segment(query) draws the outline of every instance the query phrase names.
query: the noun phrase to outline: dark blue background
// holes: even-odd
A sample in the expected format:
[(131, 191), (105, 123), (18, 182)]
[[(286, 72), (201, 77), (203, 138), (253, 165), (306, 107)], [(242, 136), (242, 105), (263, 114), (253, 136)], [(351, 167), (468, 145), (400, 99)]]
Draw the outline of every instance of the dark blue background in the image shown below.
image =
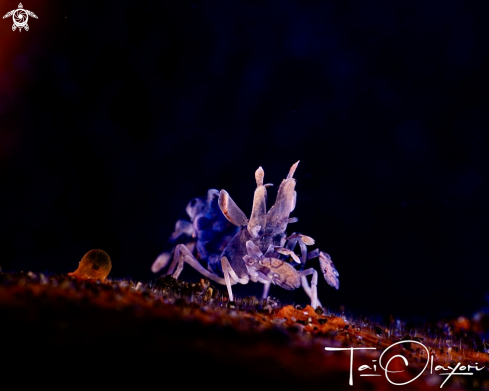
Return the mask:
[[(482, 2), (452, 1), (233, 1), (128, 1), (68, 2), (31, 0), (23, 6), (37, 14), (40, 19), (29, 19), (30, 31), (12, 32), (10, 19), (0, 20), (0, 62), (0, 266), (5, 270), (29, 270), (62, 273), (73, 271), (84, 254), (95, 247), (107, 251), (113, 260), (112, 278), (155, 279), (149, 268), (160, 252), (188, 201), (212, 188), (226, 189), (246, 214), (250, 213), (254, 188), (254, 171), (262, 165), (266, 181), (278, 185), (294, 161), (301, 160), (296, 174), (298, 202), (293, 215), (300, 219), (291, 229), (312, 236), (320, 248), (330, 254), (340, 274), (341, 287), (337, 292), (320, 279), (319, 298), (333, 310), (407, 315), (470, 314), (487, 306), (489, 210), (488, 171), (489, 36), (488, 9)], [(305, 293), (272, 289), (272, 295), (307, 303)], [(16, 0), (0, 13), (18, 8)], [(187, 269), (181, 277), (198, 278)], [(269, 191), (270, 206), (276, 191)]]

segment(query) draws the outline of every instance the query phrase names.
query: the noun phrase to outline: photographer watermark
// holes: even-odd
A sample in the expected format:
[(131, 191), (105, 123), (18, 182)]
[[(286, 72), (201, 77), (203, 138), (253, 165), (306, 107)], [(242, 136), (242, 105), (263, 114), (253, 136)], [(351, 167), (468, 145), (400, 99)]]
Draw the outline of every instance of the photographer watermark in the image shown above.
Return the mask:
[(18, 8), (9, 12), (3, 16), (3, 19), (12, 16), (13, 20), (12, 30), (14, 31), (18, 28), (20, 33), (23, 27), (27, 31), (30, 29), (27, 23), (29, 16), (38, 19), (37, 15), (36, 15), (31, 11), (24, 9), (22, 3), (19, 3)]
[[(479, 368), (477, 365), (463, 365), (459, 362), (453, 366), (447, 366), (437, 365), (433, 369), (433, 355), (430, 355), (428, 348), (418, 341), (412, 340), (402, 340), (391, 345), (383, 351), (378, 361), (378, 364), (386, 379), (393, 385), (404, 385), (412, 382), (422, 375), (430, 363), (430, 374), (437, 373), (442, 376), (447, 376), (446, 378), (440, 386), (441, 389), (451, 376), (468, 375), (470, 376), (474, 374), (471, 370), (480, 371), (486, 367)], [(411, 379), (402, 383), (396, 383), (389, 377), (389, 373), (395, 373), (404, 372), (404, 370), (399, 371), (389, 370), (389, 366), (394, 359), (399, 358), (403, 360), (405, 367), (409, 366), (408, 360), (403, 355), (398, 354), (391, 357), (384, 366), (382, 363), (382, 359), (385, 353), (394, 346), (403, 343), (412, 343), (420, 345), (425, 349), (427, 356), (426, 363), (423, 369), (415, 376)], [(354, 350), (377, 350), (373, 347), (347, 348), (324, 347), (326, 351), (350, 351), (350, 370), (349, 385), (353, 386), (353, 362)], [(383, 376), (377, 372), (377, 360), (372, 360), (372, 365), (362, 365), (356, 369), (361, 372), (367, 371), (359, 375), (362, 376)]]

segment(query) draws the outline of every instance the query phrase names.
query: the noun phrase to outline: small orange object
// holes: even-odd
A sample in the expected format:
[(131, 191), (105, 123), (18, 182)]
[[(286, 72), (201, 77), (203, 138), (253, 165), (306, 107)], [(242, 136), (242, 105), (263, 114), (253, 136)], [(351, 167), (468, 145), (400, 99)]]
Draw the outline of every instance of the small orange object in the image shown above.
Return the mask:
[(109, 274), (112, 266), (110, 257), (105, 251), (98, 249), (92, 249), (84, 255), (82, 259), (79, 263), (78, 269), (73, 272), (67, 274), (78, 278), (87, 279), (94, 279), (105, 280)]

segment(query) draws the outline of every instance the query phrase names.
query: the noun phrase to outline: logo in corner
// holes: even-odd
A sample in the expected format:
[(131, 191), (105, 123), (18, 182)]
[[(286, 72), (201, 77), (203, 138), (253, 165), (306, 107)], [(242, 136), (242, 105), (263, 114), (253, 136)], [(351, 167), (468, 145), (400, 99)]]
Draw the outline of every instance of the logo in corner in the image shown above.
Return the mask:
[(13, 21), (12, 30), (14, 31), (18, 28), (20, 33), (23, 27), (27, 31), (30, 29), (27, 23), (29, 16), (33, 17), (38, 19), (37, 15), (30, 11), (24, 9), (22, 3), (19, 3), (18, 8), (9, 12), (3, 16), (3, 19), (8, 18), (6, 17), (13, 16)]

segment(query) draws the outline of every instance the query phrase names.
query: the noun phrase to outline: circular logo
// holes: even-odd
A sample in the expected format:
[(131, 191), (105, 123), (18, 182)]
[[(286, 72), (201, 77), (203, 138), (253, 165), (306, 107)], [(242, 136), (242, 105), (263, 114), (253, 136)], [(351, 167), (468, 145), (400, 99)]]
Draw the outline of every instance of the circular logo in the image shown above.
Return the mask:
[(13, 20), (14, 24), (18, 27), (24, 27), (27, 23), (28, 19), (28, 15), (26, 11), (23, 9), (17, 9), (13, 14)]

